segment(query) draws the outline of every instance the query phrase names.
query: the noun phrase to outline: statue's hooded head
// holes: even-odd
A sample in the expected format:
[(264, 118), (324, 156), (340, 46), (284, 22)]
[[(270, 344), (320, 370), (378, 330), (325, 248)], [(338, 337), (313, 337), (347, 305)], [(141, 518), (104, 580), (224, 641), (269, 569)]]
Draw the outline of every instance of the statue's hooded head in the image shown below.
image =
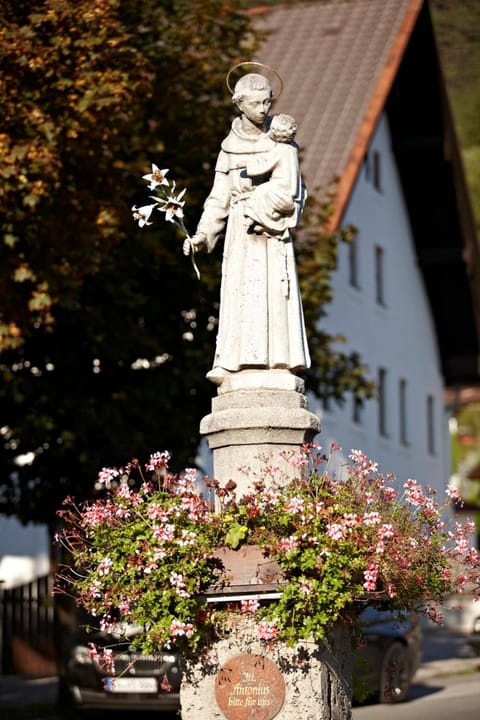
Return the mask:
[(235, 85), (232, 99), (242, 113), (252, 122), (256, 125), (263, 125), (267, 116), (272, 103), (273, 93), (271, 84), (265, 76), (255, 73), (248, 73), (240, 78)]

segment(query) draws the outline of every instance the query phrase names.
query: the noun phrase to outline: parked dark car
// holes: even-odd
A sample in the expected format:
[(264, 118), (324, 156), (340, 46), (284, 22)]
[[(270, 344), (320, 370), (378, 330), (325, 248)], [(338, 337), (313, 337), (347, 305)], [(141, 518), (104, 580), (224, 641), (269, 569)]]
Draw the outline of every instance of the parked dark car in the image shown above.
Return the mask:
[[(68, 719), (89, 710), (150, 710), (169, 712), (178, 710), (181, 679), (180, 657), (176, 651), (167, 650), (151, 656), (137, 653), (128, 641), (116, 647), (114, 655), (116, 678), (101, 668), (97, 660), (92, 656), (88, 642), (106, 646), (112, 645), (115, 640), (102, 632), (87, 636), (78, 636), (78, 641), (72, 645), (59, 677), (59, 699)], [(373, 696), (383, 703), (404, 701), (421, 658), (421, 634), (420, 625), (415, 615), (410, 615), (400, 620), (368, 606), (360, 615), (364, 644), (354, 655), (354, 698), (357, 702)]]
[[(150, 655), (140, 654), (128, 639), (120, 644), (117, 637), (100, 632), (88, 633), (79, 633), (64, 660), (59, 675), (59, 705), (67, 720), (80, 716), (90, 711), (157, 711), (172, 712), (179, 708), (179, 696), (181, 675), (178, 652), (169, 649)], [(93, 643), (100, 648), (105, 647), (114, 647), (113, 659), (115, 668), (115, 675), (102, 666), (92, 652), (92, 648), (88, 643)]]
[(373, 698), (382, 703), (397, 703), (405, 700), (414, 676), (421, 662), (422, 650), (422, 636), (420, 623), (417, 614), (406, 614), (398, 619), (389, 612), (383, 612), (369, 606), (360, 615), (363, 637), (360, 647), (355, 651), (353, 672), (354, 682), (354, 699), (358, 702)]

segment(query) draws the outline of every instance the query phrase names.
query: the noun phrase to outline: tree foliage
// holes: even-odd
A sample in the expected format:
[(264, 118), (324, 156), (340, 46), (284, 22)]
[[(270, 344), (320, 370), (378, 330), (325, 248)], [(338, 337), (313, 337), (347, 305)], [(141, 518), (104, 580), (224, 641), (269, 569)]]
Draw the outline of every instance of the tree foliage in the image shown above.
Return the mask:
[[(193, 229), (210, 185), (219, 142), (230, 123), (232, 109), (224, 78), (230, 66), (253, 55), (257, 41), (247, 17), (233, 0), (29, 0), (0, 0), (0, 97), (2, 108), (0, 179), (0, 202), (4, 211), (0, 219), (0, 484), (0, 511), (52, 524), (62, 499), (69, 493), (88, 495), (100, 466), (165, 448), (171, 450), (179, 467), (195, 463), (200, 418), (208, 412), (212, 389), (204, 379), (213, 355), (221, 254), (200, 258), (202, 278), (198, 284), (173, 226), (167, 223), (138, 231), (131, 219), (130, 206), (144, 200), (145, 187), (140, 178), (154, 162), (169, 169), (179, 188), (186, 187), (186, 225)], [(315, 323), (324, 297), (324, 284), (310, 288), (306, 312), (310, 329)], [(364, 391), (347, 361), (349, 379), (336, 387)], [(311, 249), (303, 257), (313, 264)]]

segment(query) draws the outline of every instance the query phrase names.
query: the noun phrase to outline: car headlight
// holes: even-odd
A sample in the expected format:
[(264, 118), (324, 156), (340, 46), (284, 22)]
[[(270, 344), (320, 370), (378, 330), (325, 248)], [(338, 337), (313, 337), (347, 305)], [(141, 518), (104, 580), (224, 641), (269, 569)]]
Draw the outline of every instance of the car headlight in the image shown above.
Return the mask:
[(173, 654), (163, 654), (162, 657), (163, 662), (172, 664), (176, 662), (177, 660), (177, 656)]

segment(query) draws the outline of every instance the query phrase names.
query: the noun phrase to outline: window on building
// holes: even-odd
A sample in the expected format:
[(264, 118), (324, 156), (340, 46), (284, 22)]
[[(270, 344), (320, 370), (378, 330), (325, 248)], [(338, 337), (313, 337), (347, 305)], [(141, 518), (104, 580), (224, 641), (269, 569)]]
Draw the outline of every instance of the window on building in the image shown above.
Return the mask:
[(381, 173), (382, 169), (381, 162), (381, 153), (377, 150), (368, 150), (364, 156), (363, 165), (365, 180), (373, 185), (373, 186), (378, 192), (382, 192), (382, 180)]
[(385, 256), (384, 249), (380, 246), (376, 245), (375, 248), (375, 298), (377, 303), (381, 305), (385, 305), (385, 291), (384, 287), (385, 283), (384, 272)]
[(406, 447), (409, 443), (408, 437), (407, 412), (407, 381), (404, 379), (400, 379), (399, 384), (399, 429), (400, 443)]
[(373, 153), (372, 162), (372, 179), (373, 185), (377, 191), (381, 192), (382, 188), (381, 177), (381, 156), (379, 151), (375, 150)]
[(349, 283), (353, 288), (359, 289), (359, 282), (358, 259), (358, 234), (348, 243), (348, 257), (349, 279)]
[(436, 453), (435, 432), (435, 404), (433, 395), (427, 395), (427, 447), (428, 453), (432, 455)]
[(363, 413), (364, 405), (362, 401), (358, 398), (354, 396), (353, 398), (352, 417), (352, 421), (357, 424), (362, 424), (363, 420)]
[(364, 171), (365, 179), (368, 183), (370, 181), (371, 173), (371, 160), (369, 151), (368, 150), (365, 154), (363, 162), (363, 167)]
[(387, 418), (387, 370), (384, 368), (380, 368), (378, 372), (378, 386), (377, 390), (378, 394), (378, 420), (379, 434), (384, 437), (388, 437)]

